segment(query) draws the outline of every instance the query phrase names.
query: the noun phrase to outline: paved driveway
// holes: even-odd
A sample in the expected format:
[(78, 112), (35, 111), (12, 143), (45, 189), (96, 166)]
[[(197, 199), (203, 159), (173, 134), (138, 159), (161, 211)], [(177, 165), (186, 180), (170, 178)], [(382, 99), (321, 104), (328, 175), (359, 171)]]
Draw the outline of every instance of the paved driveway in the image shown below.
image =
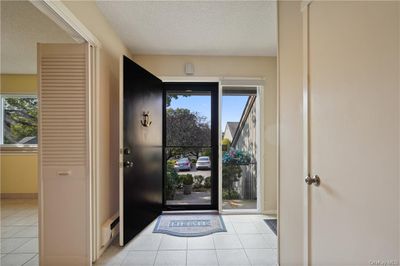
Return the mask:
[(179, 171), (178, 174), (181, 175), (190, 174), (194, 176), (197, 175), (203, 175), (201, 176), (206, 177), (211, 176), (211, 170), (196, 170), (196, 168), (195, 167), (191, 167), (193, 168), (189, 171)]

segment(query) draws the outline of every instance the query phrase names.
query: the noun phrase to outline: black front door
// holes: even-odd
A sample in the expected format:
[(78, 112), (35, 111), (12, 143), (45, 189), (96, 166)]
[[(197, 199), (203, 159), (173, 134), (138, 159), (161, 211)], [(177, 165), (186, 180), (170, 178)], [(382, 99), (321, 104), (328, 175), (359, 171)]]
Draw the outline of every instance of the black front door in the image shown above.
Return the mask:
[(162, 211), (162, 197), (163, 193), (162, 186), (163, 174), (162, 149), (163, 125), (162, 98), (163, 84), (161, 80), (132, 61), (124, 55), (123, 60), (123, 131), (123, 179), (121, 192), (120, 211), (120, 244), (124, 245), (155, 219)]

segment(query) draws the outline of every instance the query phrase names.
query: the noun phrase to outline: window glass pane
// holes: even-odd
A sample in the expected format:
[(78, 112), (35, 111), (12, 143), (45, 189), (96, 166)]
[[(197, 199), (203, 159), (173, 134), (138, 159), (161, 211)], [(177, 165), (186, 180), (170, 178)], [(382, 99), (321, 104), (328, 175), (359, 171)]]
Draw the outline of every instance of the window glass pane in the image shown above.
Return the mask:
[(37, 144), (37, 129), (38, 101), (36, 97), (3, 97), (3, 113), (4, 117), (3, 132), (3, 144)]
[(212, 166), (211, 131), (211, 91), (195, 90), (187, 89), (189, 90), (166, 90), (166, 141), (165, 154), (166, 162), (165, 189), (165, 204), (168, 206), (181, 206), (208, 205), (212, 204), (212, 181), (214, 177), (212, 174), (213, 164)]
[[(165, 188), (166, 202), (167, 205), (207, 205), (211, 204), (211, 190), (212, 178), (211, 167), (212, 169), (211, 161), (212, 159), (211, 148), (185, 148), (180, 147), (176, 148), (166, 148), (166, 163), (167, 167), (166, 172)], [(204, 160), (200, 160), (201, 157)]]
[(196, 146), (198, 147), (211, 146), (211, 97), (210, 92), (185, 93), (181, 92), (177, 93), (173, 92), (167, 92), (166, 129), (166, 146), (178, 146), (185, 147)]
[(232, 94), (232, 92), (223, 90), (222, 99), (222, 116), (221, 118), (223, 131), (223, 135), (221, 140), (223, 153), (222, 162), (222, 187), (223, 209), (257, 209), (257, 160), (256, 151), (257, 147), (256, 124), (256, 95), (251, 91), (245, 96), (245, 91), (241, 91), (240, 94)]

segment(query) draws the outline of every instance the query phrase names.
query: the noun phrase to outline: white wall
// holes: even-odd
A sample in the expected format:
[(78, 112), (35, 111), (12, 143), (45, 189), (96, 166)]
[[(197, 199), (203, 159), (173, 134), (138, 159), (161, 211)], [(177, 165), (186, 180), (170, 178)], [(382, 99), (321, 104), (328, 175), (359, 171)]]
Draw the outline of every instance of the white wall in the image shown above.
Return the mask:
[(213, 56), (156, 56), (134, 55), (133, 60), (140, 65), (157, 76), (185, 76), (184, 67), (184, 63), (193, 63), (196, 77), (211, 77), (244, 77), (265, 78), (266, 84), (264, 91), (264, 150), (265, 154), (264, 163), (264, 173), (265, 177), (264, 181), (264, 211), (268, 213), (276, 213), (277, 207), (277, 136), (276, 131), (277, 119), (277, 82), (277, 70), (276, 57), (253, 57)]
[(94, 0), (87, 1), (62, 1), (80, 21), (98, 38), (102, 45), (100, 52), (100, 104), (99, 108), (100, 126), (99, 164), (100, 166), (98, 179), (99, 195), (99, 226), (119, 210), (119, 158), (118, 151), (119, 127), (118, 123), (119, 119), (118, 107), (119, 91), (119, 63), (120, 57), (124, 54), (129, 56), (131, 54), (111, 27), (96, 5)]

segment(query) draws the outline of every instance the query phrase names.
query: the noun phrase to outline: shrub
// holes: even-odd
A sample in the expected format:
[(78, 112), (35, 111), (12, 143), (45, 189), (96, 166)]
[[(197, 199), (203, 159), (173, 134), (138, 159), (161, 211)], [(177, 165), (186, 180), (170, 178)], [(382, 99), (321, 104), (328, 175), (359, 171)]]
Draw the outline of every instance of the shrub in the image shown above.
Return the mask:
[(235, 191), (235, 187), (234, 184), (240, 180), (242, 176), (242, 170), (240, 166), (239, 165), (231, 164), (223, 164), (222, 169), (222, 187), (228, 194), (228, 199), (232, 199), (234, 195)]
[(194, 188), (201, 188), (203, 185), (204, 177), (201, 175), (195, 175), (194, 178)]
[(193, 176), (190, 174), (186, 174), (188, 175), (184, 175), (182, 181), (183, 184), (186, 185), (192, 185), (193, 183)]
[(240, 194), (235, 190), (229, 191), (225, 189), (224, 189), (222, 195), (224, 200), (235, 200), (240, 199)]
[(167, 164), (167, 172), (166, 192), (166, 196), (167, 200), (173, 200), (175, 195), (176, 190), (180, 183), (180, 178), (178, 174), (176, 172), (173, 165), (169, 164)]
[(210, 177), (206, 177), (204, 181), (204, 187), (207, 188), (211, 188), (211, 177), (209, 176)]
[(167, 165), (171, 165), (174, 166), (176, 162), (177, 161), (172, 159), (167, 161)]

